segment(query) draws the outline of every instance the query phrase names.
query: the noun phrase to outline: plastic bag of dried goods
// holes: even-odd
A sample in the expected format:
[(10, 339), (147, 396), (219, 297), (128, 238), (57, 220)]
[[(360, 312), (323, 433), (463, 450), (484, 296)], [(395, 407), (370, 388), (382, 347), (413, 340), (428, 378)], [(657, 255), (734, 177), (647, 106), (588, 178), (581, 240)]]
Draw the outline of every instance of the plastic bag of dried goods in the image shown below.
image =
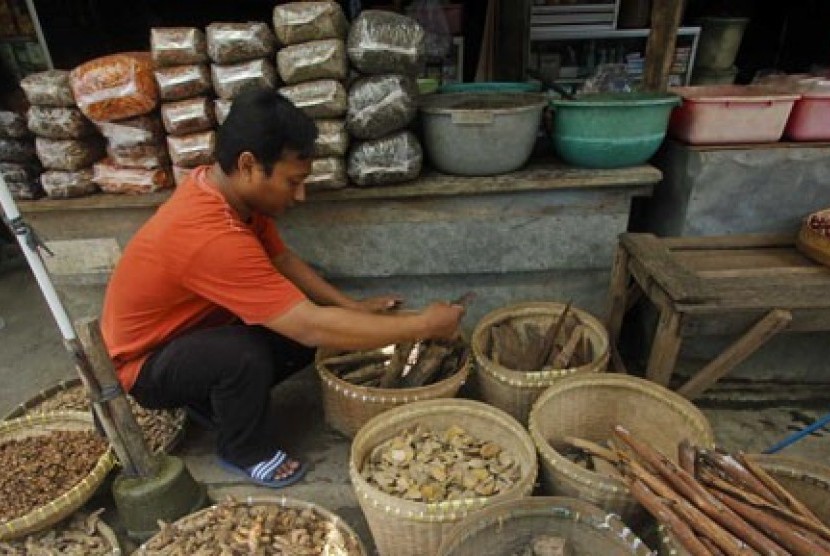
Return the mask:
[(405, 131), (379, 139), (359, 143), (351, 150), (348, 161), (348, 175), (355, 184), (362, 186), (385, 185), (413, 180), (420, 174), (423, 158), (421, 146), (414, 134)]
[(77, 171), (50, 171), (44, 172), (41, 176), (41, 183), (46, 194), (49, 198), (58, 199), (64, 199), (84, 196), (95, 193), (99, 190), (98, 186), (93, 182), (93, 173), (92, 169), (88, 168)]
[(37, 136), (58, 139), (66, 139), (81, 138), (96, 134), (96, 128), (82, 113), (78, 108), (70, 107), (31, 106), (27, 113), (28, 129)]
[(311, 192), (344, 188), (348, 185), (348, 178), (346, 170), (346, 163), (342, 158), (335, 157), (313, 159), (311, 172), (304, 182), (307, 190)]
[(174, 182), (177, 187), (181, 185), (190, 173), (192, 170), (192, 168), (186, 168), (175, 165), (172, 166), (172, 170)]
[(0, 111), (0, 137), (13, 138), (25, 138), (31, 136), (27, 126), (26, 119), (23, 115), (16, 112), (8, 111)]
[(213, 86), (217, 96), (226, 99), (232, 99), (244, 89), (253, 87), (266, 88), (275, 88), (278, 80), (274, 67), (269, 61), (262, 59), (255, 60), (228, 65), (219, 65), (215, 64), (211, 66), (211, 71)]
[(192, 168), (205, 164), (210, 164), (214, 162), (214, 152), (216, 144), (216, 135), (214, 131), (208, 131), (182, 136), (167, 136), (168, 151), (173, 164), (181, 167)]
[(95, 121), (114, 121), (146, 114), (155, 109), (159, 100), (158, 90), (153, 73), (152, 62), (148, 53), (140, 52), (131, 52), (106, 56), (84, 63), (70, 72), (72, 90), (78, 106), (87, 117)]
[(293, 2), (275, 6), (273, 14), (273, 24), (278, 41), (284, 46), (331, 38), (340, 39), (345, 39), (348, 32), (348, 23), (340, 6), (335, 2)]
[(287, 98), (297, 107), (301, 109), (309, 116), (316, 119), (337, 118), (341, 117), (346, 113), (348, 105), (348, 98), (345, 88), (340, 82), (333, 80), (321, 80), (279, 88), (279, 92)]
[(0, 161), (5, 162), (24, 163), (31, 162), (36, 159), (35, 148), (34, 141), (30, 138), (26, 139), (8, 138), (0, 138)]
[(211, 23), (207, 28), (207, 46), (209, 55), (212, 61), (218, 64), (228, 64), (273, 56), (275, 45), (274, 35), (268, 25), (263, 22), (231, 23), (223, 23)]
[(35, 140), (37, 155), (43, 166), (48, 169), (55, 170), (75, 171), (88, 167), (105, 156), (104, 142), (96, 136), (83, 139), (51, 139), (39, 137)]
[(221, 125), (224, 121), (228, 114), (231, 108), (232, 104), (232, 100), (220, 99), (214, 99), (214, 105), (215, 117), (217, 121), (217, 124)]
[(417, 113), (418, 89), (414, 79), (400, 75), (384, 75), (380, 76), (370, 76), (358, 79), (352, 86), (349, 92), (349, 104), (346, 122), (348, 130), (353, 136), (362, 139), (377, 139), (397, 130), (403, 129), (412, 122)]
[(65, 70), (48, 70), (42, 72), (34, 73), (25, 77), (20, 81), (20, 85), (24, 92), (28, 101), (32, 105), (72, 107), (76, 105), (70, 82), (70, 72)]
[(114, 122), (100, 122), (96, 123), (97, 128), (106, 139), (110, 147), (141, 145), (163, 143), (165, 139), (165, 134), (159, 114), (151, 114)]
[(207, 64), (194, 64), (161, 68), (157, 68), (154, 73), (159, 89), (161, 100), (168, 101), (186, 99), (210, 93), (212, 88), (209, 68)]
[(208, 97), (199, 97), (191, 99), (182, 100), (162, 104), (161, 110), (162, 120), (166, 131), (171, 135), (184, 135), (212, 129), (215, 125), (213, 102)]
[(151, 52), (154, 65), (161, 67), (205, 63), (208, 59), (205, 35), (201, 29), (189, 27), (170, 27), (166, 28), (151, 28)]
[(155, 192), (173, 186), (172, 177), (167, 169), (162, 168), (148, 169), (126, 168), (118, 166), (106, 158), (93, 166), (93, 181), (100, 186), (101, 190), (108, 193), (131, 194), (143, 194)]
[(43, 168), (37, 163), (26, 163), (0, 162), (0, 174), (8, 181), (36, 181)]
[(169, 165), (170, 162), (165, 142), (157, 144), (121, 145), (114, 146), (110, 145), (107, 148), (107, 153), (112, 162), (120, 166), (131, 168), (144, 168), (149, 169)]
[(40, 199), (43, 195), (43, 191), (38, 180), (30, 180), (28, 181), (6, 181), (6, 184), (11, 194), (14, 199), (23, 201)]
[(348, 75), (348, 61), (345, 49), (345, 42), (339, 39), (326, 39), (285, 47), (279, 51), (277, 57), (277, 64), (280, 76), (286, 84), (293, 84), (322, 79), (333, 79), (341, 81), (346, 79)]
[(349, 145), (349, 135), (343, 120), (316, 120), (318, 135), (315, 144), (315, 156), (320, 158), (329, 157), (342, 157), (346, 155)]
[(425, 60), (425, 32), (421, 25), (411, 18), (391, 12), (376, 10), (365, 10), (354, 21), (348, 37), (347, 50), (351, 62), (361, 73), (370, 74), (396, 73), (416, 76), (420, 72)]

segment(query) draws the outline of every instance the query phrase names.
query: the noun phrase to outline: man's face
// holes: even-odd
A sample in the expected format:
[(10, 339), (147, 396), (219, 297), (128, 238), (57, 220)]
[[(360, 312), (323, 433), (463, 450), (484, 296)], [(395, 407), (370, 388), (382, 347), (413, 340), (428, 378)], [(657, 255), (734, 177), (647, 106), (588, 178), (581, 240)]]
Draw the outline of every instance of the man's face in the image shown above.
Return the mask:
[(274, 216), (280, 215), (296, 203), (305, 200), (305, 180), (311, 172), (311, 160), (299, 158), (295, 151), (286, 151), (279, 161), (274, 166), (269, 176), (260, 163), (253, 163), (248, 172), (248, 177), (240, 192), (243, 199), (248, 206), (262, 213)]

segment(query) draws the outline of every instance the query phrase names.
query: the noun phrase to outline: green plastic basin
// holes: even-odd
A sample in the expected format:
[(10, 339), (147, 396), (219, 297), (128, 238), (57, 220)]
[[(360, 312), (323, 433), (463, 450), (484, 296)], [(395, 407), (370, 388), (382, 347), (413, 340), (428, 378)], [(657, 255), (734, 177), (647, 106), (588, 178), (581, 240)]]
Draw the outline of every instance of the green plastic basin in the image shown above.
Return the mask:
[(483, 92), (504, 93), (527, 93), (540, 92), (542, 88), (541, 84), (537, 83), (513, 82), (472, 82), (468, 83), (456, 83), (444, 85), (440, 88), (440, 93), (479, 93)]
[(552, 138), (554, 147), (561, 158), (570, 164), (590, 168), (615, 168), (632, 166), (644, 163), (656, 152), (665, 137), (671, 110), (682, 101), (677, 95), (654, 93), (604, 93), (579, 97), (575, 100), (555, 99), (551, 101), (555, 112)]

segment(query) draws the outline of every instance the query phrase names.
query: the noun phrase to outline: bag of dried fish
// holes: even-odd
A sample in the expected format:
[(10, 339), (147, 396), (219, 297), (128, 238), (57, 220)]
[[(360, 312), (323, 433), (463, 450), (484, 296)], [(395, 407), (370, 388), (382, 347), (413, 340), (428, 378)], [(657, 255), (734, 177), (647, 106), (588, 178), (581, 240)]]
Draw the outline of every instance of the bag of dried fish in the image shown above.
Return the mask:
[(218, 64), (228, 64), (260, 58), (270, 57), (274, 53), (275, 43), (274, 36), (268, 25), (263, 22), (248, 22), (246, 23), (211, 23), (207, 28), (207, 45), (208, 53), (212, 61)]
[(214, 131), (206, 131), (183, 136), (167, 136), (168, 151), (173, 164), (183, 167), (190, 168), (205, 164), (210, 164), (214, 162), (214, 154), (216, 143), (216, 135)]
[(36, 160), (36, 155), (34, 142), (29, 138), (24, 139), (8, 138), (0, 138), (0, 161), (4, 162), (19, 163), (30, 163)]
[(13, 138), (24, 138), (29, 137), (30, 133), (27, 127), (26, 119), (23, 115), (10, 111), (0, 111), (0, 137)]
[(151, 52), (153, 61), (156, 67), (175, 66), (205, 63), (208, 59), (205, 35), (201, 29), (190, 27), (168, 27), (164, 28), (151, 28)]
[(214, 99), (214, 108), (217, 124), (221, 125), (223, 123), (231, 109), (232, 101), (223, 99)]
[(35, 73), (26, 76), (19, 82), (30, 105), (68, 107), (72, 107), (76, 105), (70, 82), (70, 73), (65, 70), (49, 70)]
[(116, 165), (131, 168), (139, 168), (150, 169), (169, 165), (170, 162), (165, 142), (156, 144), (136, 145), (129, 145), (125, 146), (119, 145), (114, 146), (110, 145), (107, 148), (107, 153), (109, 157)]
[(180, 136), (212, 129), (216, 124), (214, 115), (213, 104), (208, 97), (199, 97), (167, 103), (162, 104), (161, 110), (162, 120), (168, 134)]
[(35, 143), (37, 155), (45, 169), (75, 171), (88, 167), (105, 156), (104, 144), (100, 137), (95, 136), (83, 139), (52, 139), (37, 137)]
[(85, 196), (98, 192), (99, 188), (93, 181), (93, 173), (91, 169), (83, 169), (78, 171), (61, 171), (55, 170), (44, 172), (40, 178), (43, 188), (49, 198), (56, 199), (65, 199)]
[(352, 86), (349, 92), (349, 105), (346, 122), (349, 133), (360, 139), (378, 139), (408, 126), (414, 118), (417, 112), (418, 89), (415, 81), (411, 78), (400, 75), (367, 76), (357, 80)]
[(284, 83), (291, 84), (323, 79), (345, 80), (348, 75), (348, 62), (344, 41), (337, 39), (326, 39), (286, 47), (280, 50), (277, 55), (277, 64), (280, 75)]
[(92, 123), (85, 117), (79, 109), (71, 107), (30, 106), (27, 115), (27, 123), (29, 130), (37, 136), (55, 139), (76, 139), (85, 137), (95, 134), (96, 130)]
[(372, 10), (363, 10), (353, 23), (348, 37), (347, 50), (351, 63), (363, 74), (374, 74), (396, 73), (414, 76), (419, 74), (425, 60), (425, 33), (423, 27), (414, 19), (388, 11)]
[(165, 139), (165, 135), (160, 117), (155, 114), (145, 115), (116, 122), (100, 122), (96, 123), (97, 128), (106, 139), (110, 147), (126, 147), (138, 145), (147, 145), (163, 143)]
[(0, 542), (0, 555), (7, 556), (50, 556), (60, 554), (70, 556), (114, 556), (119, 553), (118, 540), (114, 533), (99, 517), (104, 510), (100, 509), (92, 513), (77, 512), (68, 520), (45, 531), (31, 534), (24, 538), (10, 541)]
[(212, 87), (209, 67), (205, 64), (198, 64), (161, 68), (157, 68), (154, 72), (155, 78), (159, 88), (161, 99), (165, 101), (174, 101), (209, 94)]
[(349, 135), (343, 120), (316, 120), (318, 134), (315, 144), (315, 156), (320, 158), (327, 157), (342, 157), (346, 155), (349, 145)]
[(277, 38), (281, 45), (286, 46), (317, 40), (330, 39), (345, 39), (348, 32), (348, 23), (342, 9), (338, 3), (329, 1), (319, 2), (294, 2), (278, 5), (274, 8), (273, 17), (273, 24)]
[(302, 110), (309, 116), (316, 119), (339, 118), (346, 114), (348, 103), (348, 98), (345, 88), (340, 82), (333, 80), (319, 80), (280, 88), (279, 92), (291, 101), (294, 105)]
[(404, 131), (380, 139), (361, 142), (352, 148), (348, 161), (348, 173), (351, 180), (358, 185), (365, 186), (388, 185), (412, 180), (418, 177), (421, 171), (423, 159), (422, 149), (418, 140), (410, 131)]
[(306, 190), (310, 192), (336, 189), (345, 188), (348, 184), (348, 179), (345, 162), (342, 158), (332, 157), (318, 158), (313, 160), (311, 172), (305, 181)]
[(116, 121), (149, 113), (156, 108), (159, 98), (157, 85), (154, 78), (152, 62), (148, 53), (140, 52), (133, 52), (106, 56), (89, 61), (75, 68), (70, 74), (72, 90), (78, 106), (87, 117), (94, 121)]
[(215, 64), (211, 66), (212, 83), (216, 94), (223, 99), (232, 99), (245, 89), (253, 87), (269, 88), (273, 89), (277, 84), (277, 76), (274, 67), (268, 60), (258, 59), (229, 65), (219, 65)]
[(108, 159), (97, 163), (93, 167), (93, 181), (100, 186), (101, 190), (107, 193), (126, 194), (144, 194), (151, 193), (173, 186), (172, 177), (166, 169), (160, 168), (145, 169), (141, 168), (125, 168), (117, 165)]

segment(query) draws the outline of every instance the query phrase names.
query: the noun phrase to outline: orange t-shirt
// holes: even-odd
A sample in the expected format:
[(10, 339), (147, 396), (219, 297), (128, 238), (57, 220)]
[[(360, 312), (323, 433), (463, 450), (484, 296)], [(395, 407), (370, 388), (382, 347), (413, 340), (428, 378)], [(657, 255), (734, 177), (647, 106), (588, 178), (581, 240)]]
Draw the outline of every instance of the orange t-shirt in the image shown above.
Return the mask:
[(130, 241), (113, 273), (106, 292), (101, 325), (103, 337), (123, 388), (131, 389), (144, 362), (155, 349), (183, 332), (199, 327), (230, 322), (234, 315), (249, 325), (262, 324), (292, 308), (306, 297), (295, 285), (276, 270), (270, 259), (285, 249), (273, 221), (265, 215), (255, 214), (249, 223), (243, 222), (208, 178), (207, 166), (196, 168)]

